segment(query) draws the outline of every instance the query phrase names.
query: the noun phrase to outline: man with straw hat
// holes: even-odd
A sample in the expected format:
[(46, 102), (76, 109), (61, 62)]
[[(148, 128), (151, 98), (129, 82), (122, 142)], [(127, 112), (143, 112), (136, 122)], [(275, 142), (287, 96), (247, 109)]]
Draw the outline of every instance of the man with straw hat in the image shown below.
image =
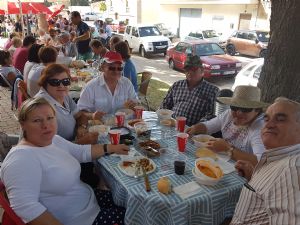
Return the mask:
[(300, 181), (299, 183), (300, 172), (300, 104), (286, 98), (280, 97), (267, 109), (264, 118), (264, 125), (261, 131), (261, 135), (263, 143), (266, 149), (255, 169), (249, 162), (241, 160), (237, 162), (236, 167), (240, 175), (243, 175), (249, 182), (244, 185), (231, 222), (232, 225), (257, 224), (279, 224), (296, 225), (300, 224)]
[(212, 134), (221, 131), (223, 139), (212, 139), (207, 143), (207, 147), (217, 152), (227, 152), (230, 157), (235, 160), (248, 160), (254, 165), (256, 165), (265, 149), (260, 136), (260, 132), (263, 125), (263, 117), (262, 113), (267, 104), (260, 101), (261, 93), (260, 89), (258, 87), (248, 86), (237, 86), (232, 97), (219, 97), (218, 100), (222, 103), (230, 106), (230, 108), (215, 118), (203, 123), (199, 123), (187, 129), (187, 132), (192, 135), (199, 134)]
[(204, 71), (200, 58), (196, 55), (188, 55), (187, 60), (186, 58), (184, 69), (185, 69), (186, 79), (175, 82), (169, 90), (167, 94), (162, 103), (160, 108), (168, 109), (174, 111), (174, 117), (186, 117), (186, 124), (190, 126), (195, 124), (205, 117), (206, 119), (211, 118), (214, 112), (214, 105), (216, 98), (216, 96), (219, 90), (217, 87), (208, 82), (203, 79)]

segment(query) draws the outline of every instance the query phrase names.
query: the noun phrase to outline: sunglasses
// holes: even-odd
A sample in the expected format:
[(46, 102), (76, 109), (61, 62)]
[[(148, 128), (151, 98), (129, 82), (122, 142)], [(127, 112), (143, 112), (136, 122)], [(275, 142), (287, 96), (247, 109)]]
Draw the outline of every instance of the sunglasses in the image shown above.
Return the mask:
[(71, 82), (70, 78), (65, 78), (60, 80), (58, 79), (51, 79), (47, 80), (47, 83), (54, 87), (57, 87), (61, 85), (59, 84), (63, 84), (63, 86), (68, 86), (72, 83)]
[(107, 68), (111, 71), (123, 71), (123, 67), (116, 67), (110, 66)]
[(243, 113), (248, 113), (253, 111), (253, 108), (244, 108), (240, 107), (230, 106), (230, 109), (235, 112), (238, 111), (242, 112)]

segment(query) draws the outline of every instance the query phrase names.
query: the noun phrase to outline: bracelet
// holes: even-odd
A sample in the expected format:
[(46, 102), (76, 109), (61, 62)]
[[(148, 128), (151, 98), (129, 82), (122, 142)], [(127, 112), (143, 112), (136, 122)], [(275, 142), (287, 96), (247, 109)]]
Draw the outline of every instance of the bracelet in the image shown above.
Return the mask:
[(110, 153), (108, 153), (107, 144), (105, 144), (103, 145), (104, 153), (105, 157), (106, 156), (110, 155)]
[(231, 158), (232, 158), (234, 149), (235, 148), (231, 146), (229, 150), (227, 150), (227, 155)]

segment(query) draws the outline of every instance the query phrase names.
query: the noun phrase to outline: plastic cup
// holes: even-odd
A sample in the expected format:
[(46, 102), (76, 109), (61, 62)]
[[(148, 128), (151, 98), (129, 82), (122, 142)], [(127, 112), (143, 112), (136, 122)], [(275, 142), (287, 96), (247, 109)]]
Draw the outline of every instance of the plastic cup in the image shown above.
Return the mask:
[(176, 121), (177, 131), (182, 132), (184, 132), (186, 123), (186, 117), (176, 117)]
[(142, 119), (143, 111), (144, 111), (144, 107), (142, 106), (135, 106), (134, 108), (136, 119)]
[(119, 130), (110, 130), (109, 133), (111, 144), (115, 145), (119, 144), (120, 140), (121, 131)]
[(117, 124), (118, 127), (123, 127), (124, 126), (125, 118), (126, 115), (125, 112), (118, 112), (114, 115), (116, 116)]
[(180, 133), (178, 134), (177, 135), (177, 143), (179, 152), (184, 152), (186, 148), (186, 145), (189, 135), (185, 133)]
[(183, 153), (179, 153), (178, 155), (174, 157), (174, 170), (177, 175), (183, 175), (185, 170), (186, 162), (186, 157)]

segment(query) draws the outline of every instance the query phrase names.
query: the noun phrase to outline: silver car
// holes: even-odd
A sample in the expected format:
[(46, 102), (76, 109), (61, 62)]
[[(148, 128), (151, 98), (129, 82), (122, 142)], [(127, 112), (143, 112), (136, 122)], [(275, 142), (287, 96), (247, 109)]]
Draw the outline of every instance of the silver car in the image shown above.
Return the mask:
[(184, 38), (185, 41), (192, 40), (205, 40), (219, 44), (224, 50), (226, 46), (226, 40), (221, 37), (216, 31), (211, 29), (206, 29), (208, 30), (198, 30), (194, 32), (190, 32), (189, 35)]

